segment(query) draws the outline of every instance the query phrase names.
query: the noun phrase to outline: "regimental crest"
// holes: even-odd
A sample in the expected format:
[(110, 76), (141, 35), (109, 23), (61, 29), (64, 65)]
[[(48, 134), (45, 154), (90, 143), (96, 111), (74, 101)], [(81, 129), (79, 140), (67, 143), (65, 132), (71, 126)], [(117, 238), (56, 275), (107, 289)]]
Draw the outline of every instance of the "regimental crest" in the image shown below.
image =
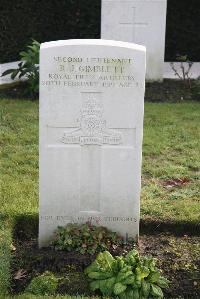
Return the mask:
[(83, 101), (82, 110), (81, 108), (80, 114), (79, 127), (70, 132), (65, 132), (61, 140), (63, 143), (72, 144), (77, 144), (84, 145), (95, 144), (99, 145), (108, 144), (116, 145), (122, 143), (122, 137), (121, 133), (115, 130), (106, 128), (106, 121), (103, 117), (103, 107), (100, 99), (96, 98), (94, 93), (88, 93), (88, 97)]

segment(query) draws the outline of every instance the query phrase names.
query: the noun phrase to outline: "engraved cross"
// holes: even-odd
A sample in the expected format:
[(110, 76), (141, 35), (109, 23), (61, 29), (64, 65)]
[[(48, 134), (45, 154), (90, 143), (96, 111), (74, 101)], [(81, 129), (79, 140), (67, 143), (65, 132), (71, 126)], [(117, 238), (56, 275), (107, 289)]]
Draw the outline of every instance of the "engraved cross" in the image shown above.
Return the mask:
[(136, 21), (136, 7), (131, 7), (132, 21), (130, 22), (122, 22), (124, 21), (119, 22), (119, 24), (124, 26), (131, 27), (132, 29), (132, 41), (135, 42), (135, 37), (136, 39), (135, 32), (135, 28), (141, 27), (139, 28), (146, 28), (144, 27), (148, 26), (148, 22), (140, 22)]
[(80, 185), (80, 211), (91, 212), (91, 211), (100, 212), (101, 183), (101, 146), (106, 144), (113, 145), (118, 145), (122, 143), (122, 134), (114, 129), (107, 128), (106, 121), (103, 117), (103, 106), (101, 100), (101, 92), (82, 92), (81, 95), (82, 101), (82, 105), (80, 119), (80, 126), (72, 130), (71, 132), (67, 131), (62, 137), (61, 142), (68, 144), (76, 144), (81, 146), (81, 160), (80, 164), (81, 168)]

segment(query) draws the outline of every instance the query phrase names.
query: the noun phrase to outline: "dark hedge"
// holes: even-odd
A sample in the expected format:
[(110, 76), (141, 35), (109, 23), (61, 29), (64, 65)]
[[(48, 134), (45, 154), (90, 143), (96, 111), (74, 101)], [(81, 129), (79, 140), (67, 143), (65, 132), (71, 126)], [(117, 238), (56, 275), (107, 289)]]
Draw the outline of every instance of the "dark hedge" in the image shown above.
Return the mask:
[[(0, 0), (0, 62), (14, 61), (19, 59), (18, 53), (30, 42), (31, 37), (41, 42), (60, 39), (81, 38), (100, 38), (100, 26), (101, 0)], [(168, 0), (167, 28), (166, 35), (166, 61), (175, 60), (177, 54), (187, 54), (192, 61), (200, 61), (200, 0)]]
[(40, 42), (63, 39), (78, 38), (99, 38), (100, 34), (100, 22), (101, 0), (19, 0), (0, 0), (0, 62), (12, 61), (18, 59), (18, 54), (30, 41), (33, 38)]
[(168, 0), (167, 20), (166, 33), (166, 42), (165, 61), (174, 61), (177, 54), (183, 55), (187, 54), (190, 60), (195, 61), (200, 61), (200, 0)]

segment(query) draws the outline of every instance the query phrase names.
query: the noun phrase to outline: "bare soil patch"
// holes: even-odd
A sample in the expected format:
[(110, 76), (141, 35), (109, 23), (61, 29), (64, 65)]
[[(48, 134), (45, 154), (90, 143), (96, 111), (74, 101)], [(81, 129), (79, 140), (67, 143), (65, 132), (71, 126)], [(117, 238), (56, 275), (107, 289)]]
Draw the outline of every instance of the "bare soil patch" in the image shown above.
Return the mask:
[[(11, 293), (15, 294), (22, 293), (32, 278), (43, 273), (45, 271), (50, 271), (59, 277), (64, 277), (59, 286), (58, 293), (74, 295), (80, 294), (91, 295), (88, 286), (87, 280), (83, 273), (84, 268), (90, 264), (95, 259), (95, 255), (82, 254), (75, 252), (54, 251), (54, 248), (47, 248), (39, 249), (37, 243), (37, 239), (21, 240), (19, 238), (14, 240), (13, 247)], [(139, 242), (136, 246), (139, 250), (141, 254), (156, 257), (158, 266), (166, 277), (171, 281), (170, 288), (165, 291), (165, 298), (189, 298), (194, 299), (200, 298), (200, 277), (199, 273), (200, 265), (199, 257), (200, 253), (200, 236), (195, 236), (181, 235), (177, 236), (171, 233), (159, 233), (155, 234), (145, 234), (141, 235)], [(124, 253), (132, 248), (129, 244), (113, 250), (112, 254), (119, 255)]]

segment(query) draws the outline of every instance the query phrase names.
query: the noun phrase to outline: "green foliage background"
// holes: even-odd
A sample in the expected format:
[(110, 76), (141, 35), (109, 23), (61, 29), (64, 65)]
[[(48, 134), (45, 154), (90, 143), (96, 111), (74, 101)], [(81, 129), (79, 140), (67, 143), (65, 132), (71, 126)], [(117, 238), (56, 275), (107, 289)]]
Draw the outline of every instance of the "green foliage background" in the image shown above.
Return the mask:
[[(6, 62), (19, 59), (18, 53), (24, 49), (26, 44), (30, 44), (31, 37), (41, 42), (60, 39), (81, 38), (100, 38), (100, 32), (101, 0), (47, 0), (14, 0), (0, 0), (0, 62)], [(200, 13), (200, 0), (168, 0), (167, 28), (166, 35), (166, 61), (175, 60), (177, 53), (182, 54), (187, 54), (192, 61), (200, 61), (200, 23), (199, 19)]]

